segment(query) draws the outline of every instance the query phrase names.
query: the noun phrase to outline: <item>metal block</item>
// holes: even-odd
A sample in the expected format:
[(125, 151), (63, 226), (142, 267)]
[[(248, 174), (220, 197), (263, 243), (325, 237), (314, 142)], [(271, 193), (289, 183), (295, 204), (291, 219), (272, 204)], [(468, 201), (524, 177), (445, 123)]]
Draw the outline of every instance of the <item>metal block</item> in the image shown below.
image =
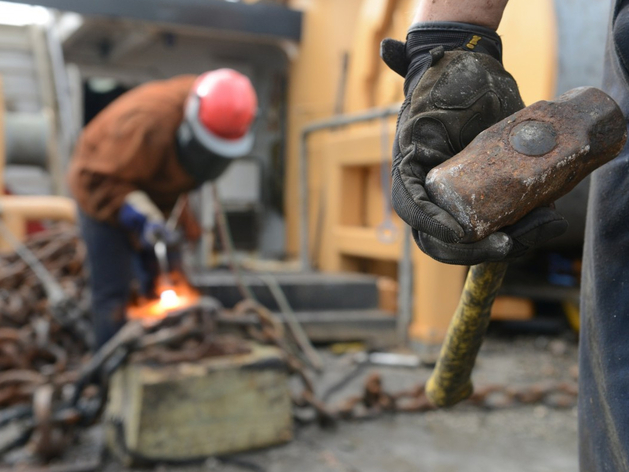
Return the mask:
[(462, 151), (451, 159), (431, 170), (426, 177), (426, 190), (431, 200), (452, 215), (461, 225), (466, 233), (463, 242), (477, 241), (501, 228), (513, 224), (535, 208), (549, 205), (572, 189), (592, 171), (617, 156), (624, 146), (627, 136), (625, 120), (619, 107), (609, 96), (596, 88), (584, 87), (566, 93), (554, 101), (540, 101), (514, 114), (480, 134)]
[(106, 415), (108, 443), (111, 450), (127, 464), (151, 461), (175, 460), (179, 461), (232, 453), (283, 443), (292, 440), (292, 409), (286, 368), (279, 351), (272, 347), (253, 344), (250, 354), (216, 357), (195, 363), (183, 363), (171, 365), (148, 365), (132, 363), (117, 371), (111, 381)]

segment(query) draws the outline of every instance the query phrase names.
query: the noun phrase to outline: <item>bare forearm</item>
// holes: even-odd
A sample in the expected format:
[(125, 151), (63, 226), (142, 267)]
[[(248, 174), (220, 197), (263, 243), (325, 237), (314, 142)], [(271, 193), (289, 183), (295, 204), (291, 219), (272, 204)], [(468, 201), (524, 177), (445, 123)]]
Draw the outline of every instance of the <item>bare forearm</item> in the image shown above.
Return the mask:
[(496, 30), (498, 27), (508, 0), (419, 0), (417, 10), (413, 22), (450, 21), (468, 23), (487, 27)]

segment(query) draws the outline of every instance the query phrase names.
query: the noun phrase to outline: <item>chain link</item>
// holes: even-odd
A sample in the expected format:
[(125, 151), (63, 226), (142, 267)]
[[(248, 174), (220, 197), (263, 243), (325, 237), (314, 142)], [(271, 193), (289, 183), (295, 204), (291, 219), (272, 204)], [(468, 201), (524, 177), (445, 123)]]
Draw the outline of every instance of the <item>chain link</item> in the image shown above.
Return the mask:
[[(114, 371), (125, 361), (164, 364), (198, 361), (209, 357), (250, 352), (248, 339), (275, 346), (280, 350), (289, 372), (300, 380), (302, 389), (293, 399), (296, 411), (311, 408), (320, 424), (329, 426), (340, 420), (359, 420), (392, 413), (425, 412), (434, 409), (426, 397), (423, 383), (399, 392), (387, 392), (381, 375), (375, 372), (367, 377), (360, 395), (353, 396), (332, 407), (325, 396), (317, 396), (306, 358), (298, 344), (285, 332), (283, 323), (265, 307), (251, 299), (245, 299), (230, 310), (225, 310), (213, 299), (205, 298), (194, 308), (171, 313), (168, 317), (146, 326), (139, 322), (130, 322), (102, 349), (90, 359), (87, 347), (73, 332), (57, 322), (46, 302), (45, 291), (36, 277), (15, 254), (0, 256), (0, 392), (0, 427), (16, 420), (21, 420), (23, 434), (13, 442), (0, 446), (0, 453), (29, 442), (30, 448), (40, 457), (48, 459), (59, 455), (71, 441), (78, 428), (98, 421), (106, 400), (108, 380)], [(85, 249), (74, 228), (61, 226), (30, 238), (26, 244), (82, 308), (77, 317), (88, 321), (87, 277), (83, 270)], [(520, 405), (544, 404), (550, 407), (565, 408), (574, 406), (577, 395), (576, 382), (548, 382), (518, 388), (502, 385), (491, 385), (478, 388), (465, 404), (486, 409), (505, 408)], [(230, 334), (224, 333), (223, 325), (230, 325)]]

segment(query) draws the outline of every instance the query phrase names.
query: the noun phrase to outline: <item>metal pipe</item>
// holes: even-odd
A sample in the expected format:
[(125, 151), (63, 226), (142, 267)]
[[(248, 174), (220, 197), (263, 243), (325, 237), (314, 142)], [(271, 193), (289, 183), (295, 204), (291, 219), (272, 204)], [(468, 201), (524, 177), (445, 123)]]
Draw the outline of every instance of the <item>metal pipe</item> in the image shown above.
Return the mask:
[(6, 160), (6, 165), (22, 165), (35, 166), (45, 170), (49, 170), (48, 159), (51, 128), (50, 118), (44, 112), (30, 113), (24, 113), (10, 112), (5, 114), (4, 133), (5, 140)]
[(69, 198), (56, 196), (32, 196), (0, 196), (0, 215), (7, 216), (11, 216), (16, 215), (24, 219), (43, 219), (62, 220), (75, 223), (77, 214), (76, 203)]
[(397, 104), (390, 107), (372, 109), (365, 112), (354, 114), (336, 116), (329, 119), (314, 122), (302, 128), (300, 142), (300, 200), (301, 204), (300, 225), (300, 259), (302, 271), (308, 272), (312, 270), (312, 266), (309, 256), (309, 206), (308, 183), (308, 155), (307, 140), (310, 134), (322, 130), (335, 128), (352, 124), (385, 118), (389, 116), (396, 115), (399, 111), (401, 105)]
[(202, 230), (202, 235), (198, 247), (198, 268), (207, 268), (210, 264), (210, 257), (212, 253), (214, 243), (215, 211), (211, 183), (207, 182), (201, 186), (199, 194), (200, 212), (200, 222)]
[(411, 227), (405, 224), (402, 232), (403, 238), (403, 250), (398, 265), (398, 288), (399, 286), (398, 299), (397, 328), (398, 343), (403, 347), (408, 346), (408, 328), (410, 324), (412, 316), (412, 311), (413, 295), (412, 286), (413, 264), (411, 252)]

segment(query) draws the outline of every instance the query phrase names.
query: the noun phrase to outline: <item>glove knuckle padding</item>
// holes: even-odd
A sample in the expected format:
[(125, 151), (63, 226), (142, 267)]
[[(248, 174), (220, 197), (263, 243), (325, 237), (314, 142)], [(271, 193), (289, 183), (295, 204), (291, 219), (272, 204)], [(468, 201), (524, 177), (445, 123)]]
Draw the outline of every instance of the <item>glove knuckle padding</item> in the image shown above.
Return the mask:
[(440, 61), (428, 70), (413, 93), (411, 101), (411, 113), (415, 116), (426, 113), (442, 122), (447, 132), (447, 138), (452, 147), (453, 154), (461, 151), (477, 134), (523, 107), (516, 83), (512, 76), (504, 70), (500, 62), (485, 54), (462, 51), (447, 52)]
[(454, 153), (453, 146), (449, 138), (449, 132), (445, 125), (446, 119), (437, 112), (421, 115), (413, 121), (412, 140), (415, 148), (419, 150), (418, 159), (424, 169), (431, 169), (449, 159)]
[[(429, 201), (428, 197), (422, 185), (404, 184), (398, 168), (393, 171), (392, 184), (392, 204), (398, 215), (408, 224), (413, 228), (421, 228), (428, 233), (433, 235), (444, 241), (451, 242), (455, 242), (461, 239), (463, 231), (460, 228), (460, 233), (455, 232), (452, 227), (459, 227), (457, 222), (447, 213), (441, 210), (435, 205)], [(408, 190), (407, 185), (411, 185), (413, 193)]]
[(488, 93), (493, 93), (498, 97), (509, 94), (511, 90), (515, 90), (515, 82), (511, 75), (505, 71), (500, 62), (485, 54), (460, 51), (445, 53), (445, 56), (434, 68), (439, 77), (431, 91), (431, 99), (437, 108), (448, 109), (467, 109), (471, 107), (483, 96)]
[(400, 217), (413, 227), (449, 243), (460, 241), (462, 230), (454, 218), (446, 212), (431, 204), (424, 189), (425, 177), (429, 170), (449, 159), (464, 148), (478, 133), (522, 107), (515, 80), (503, 68), (499, 61), (487, 55), (463, 51), (448, 52), (427, 70), (405, 102), (399, 115), (397, 137), (394, 147), (393, 172), (393, 205)]

